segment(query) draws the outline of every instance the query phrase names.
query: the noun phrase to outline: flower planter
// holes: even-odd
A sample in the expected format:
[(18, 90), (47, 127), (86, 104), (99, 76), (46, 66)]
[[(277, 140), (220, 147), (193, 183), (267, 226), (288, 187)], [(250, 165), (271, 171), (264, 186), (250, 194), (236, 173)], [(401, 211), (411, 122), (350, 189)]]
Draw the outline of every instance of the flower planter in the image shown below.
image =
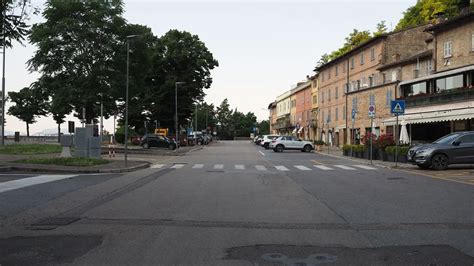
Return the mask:
[(388, 161), (388, 156), (386, 152), (384, 150), (380, 149), (378, 150), (379, 158), (383, 161)]
[[(378, 160), (378, 155), (377, 150), (373, 149), (372, 152), (372, 160)], [(368, 160), (370, 160), (370, 150), (366, 150), (364, 154), (364, 158)]]
[[(397, 162), (402, 163), (407, 163), (406, 155), (402, 155), (400, 154), (399, 153)], [(395, 155), (393, 154), (388, 154), (387, 157), (389, 162), (395, 162)]]

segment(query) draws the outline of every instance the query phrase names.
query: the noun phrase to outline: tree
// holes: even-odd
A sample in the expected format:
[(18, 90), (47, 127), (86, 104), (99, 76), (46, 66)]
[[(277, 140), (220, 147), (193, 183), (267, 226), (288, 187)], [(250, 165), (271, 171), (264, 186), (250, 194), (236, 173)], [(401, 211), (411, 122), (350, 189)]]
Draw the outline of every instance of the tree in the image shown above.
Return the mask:
[[(25, 22), (29, 20), (29, 15), (32, 13), (36, 14), (36, 10), (32, 8), (30, 0), (2, 0), (2, 8), (0, 12), (0, 33), (3, 28), (4, 17), (3, 19), (3, 10), (5, 9), (6, 16), (5, 17), (5, 41), (6, 47), (12, 48), (12, 41), (16, 41), (22, 44), (26, 36), (29, 32), (29, 25)], [(2, 46), (4, 38), (2, 37), (0, 40), (0, 46)]]
[(216, 118), (219, 128), (219, 135), (223, 138), (229, 138), (231, 135), (231, 133), (234, 129), (230, 127), (231, 125), (231, 119), (233, 112), (230, 108), (227, 98), (222, 101), (222, 103), (216, 109)]
[(172, 127), (174, 122), (175, 98), (175, 82), (185, 82), (185, 84), (180, 85), (178, 89), (178, 120), (181, 125), (194, 111), (194, 104), (202, 100), (205, 95), (204, 90), (210, 88), (212, 80), (210, 71), (218, 66), (218, 62), (197, 35), (185, 31), (171, 30), (157, 40), (153, 57), (153, 63), (151, 78), (153, 82), (150, 92), (145, 100), (152, 117), (156, 117), (163, 126)]
[[(401, 30), (405, 28), (417, 26), (427, 23), (432, 22), (435, 18), (435, 14), (439, 13), (441, 12), (445, 14), (446, 18), (451, 18), (455, 16), (459, 15), (459, 11), (461, 6), (469, 6), (468, 0), (419, 0), (415, 5), (410, 7), (404, 12), (403, 11), (403, 16), (398, 23), (395, 30)], [(471, 4), (471, 10), (474, 6), (474, 4)]]
[(66, 90), (71, 97), (71, 105), (77, 117), (82, 117), (82, 109), (85, 108), (85, 122), (90, 123), (98, 116), (100, 109), (100, 101), (103, 100), (106, 115), (112, 112), (110, 106), (115, 106), (115, 99), (110, 95), (113, 95), (114, 60), (119, 47), (124, 45), (125, 40), (120, 39), (120, 29), (124, 27), (125, 21), (122, 17), (122, 2), (118, 0), (110, 1), (59, 1), (49, 0), (46, 4), (43, 14), (45, 22), (33, 25), (30, 37), (30, 42), (39, 48), (28, 62), (30, 71), (39, 71), (43, 76), (52, 79), (58, 79), (68, 86), (62, 87), (58, 85), (57, 90)]
[(382, 22), (377, 23), (376, 27), (376, 31), (374, 33), (374, 37), (380, 36), (386, 33), (387, 33), (388, 29), (387, 30), (386, 21), (384, 20), (380, 21)]
[(25, 122), (27, 131), (27, 136), (29, 136), (29, 125), (36, 122), (36, 117), (48, 114), (47, 113), (48, 107), (47, 98), (46, 94), (42, 91), (38, 89), (25, 87), (18, 92), (12, 92), (14, 91), (8, 93), (10, 99), (15, 105), (11, 106), (8, 110), (8, 114), (12, 115)]
[(269, 120), (262, 120), (258, 125), (259, 131), (261, 135), (265, 135), (270, 134), (270, 127)]

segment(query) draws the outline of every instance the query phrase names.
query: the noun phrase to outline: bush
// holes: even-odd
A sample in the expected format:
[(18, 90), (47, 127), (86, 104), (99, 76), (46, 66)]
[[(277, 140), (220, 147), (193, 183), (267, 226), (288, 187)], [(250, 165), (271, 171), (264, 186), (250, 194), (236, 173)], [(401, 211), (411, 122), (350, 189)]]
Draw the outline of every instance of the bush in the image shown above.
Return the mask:
[(314, 143), (316, 145), (325, 145), (325, 142), (321, 140), (315, 140)]
[(387, 146), (391, 146), (395, 145), (395, 141), (394, 140), (393, 135), (389, 134), (381, 134), (377, 140), (376, 147), (384, 151)]
[(345, 144), (344, 146), (343, 144), (342, 150), (345, 152), (349, 152), (351, 149), (352, 145)]
[(365, 151), (365, 146), (363, 145), (352, 145), (353, 151), (356, 152), (361, 152), (361, 153)]
[[(399, 149), (398, 154), (401, 155), (407, 155), (408, 151), (410, 147), (408, 146), (399, 146)], [(387, 146), (385, 149), (386, 153), (392, 155), (394, 155), (396, 151), (396, 146)]]
[(369, 133), (363, 136), (361, 141), (364, 145), (369, 146), (370, 146), (370, 137), (372, 134), (372, 143), (373, 147), (375, 147), (377, 143), (377, 136), (374, 134)]

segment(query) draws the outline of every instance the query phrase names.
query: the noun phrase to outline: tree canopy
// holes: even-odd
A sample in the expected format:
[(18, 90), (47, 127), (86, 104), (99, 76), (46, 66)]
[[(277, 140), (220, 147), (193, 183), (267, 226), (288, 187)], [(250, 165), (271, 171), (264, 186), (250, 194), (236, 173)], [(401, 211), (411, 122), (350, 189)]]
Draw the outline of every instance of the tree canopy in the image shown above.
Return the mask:
[[(30, 0), (3, 0), (1, 4), (0, 17), (0, 35), (2, 34), (3, 24), (4, 19), (3, 18), (4, 9), (5, 11), (5, 42), (6, 46), (11, 48), (13, 44), (12, 41), (16, 41), (22, 44), (26, 37), (29, 32), (29, 26), (27, 22), (31, 13), (36, 13), (36, 9), (32, 8)], [(4, 38), (1, 35), (0, 42), (0, 46), (3, 46), (3, 42)]]
[(11, 101), (15, 104), (8, 109), (8, 114), (16, 117), (26, 123), (27, 132), (27, 136), (29, 136), (29, 125), (36, 122), (36, 117), (46, 115), (48, 108), (47, 97), (41, 90), (33, 88), (26, 87), (17, 92), (8, 92), (9, 97)]

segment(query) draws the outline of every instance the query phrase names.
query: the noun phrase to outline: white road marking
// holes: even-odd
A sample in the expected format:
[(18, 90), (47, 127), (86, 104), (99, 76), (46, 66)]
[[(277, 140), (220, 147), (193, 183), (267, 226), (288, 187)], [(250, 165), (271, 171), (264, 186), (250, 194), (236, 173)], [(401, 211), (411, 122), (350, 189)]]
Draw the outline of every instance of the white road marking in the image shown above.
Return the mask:
[(152, 165), (151, 168), (157, 168), (157, 169), (161, 168), (165, 166), (165, 164), (154, 164), (156, 165)]
[(311, 170), (311, 169), (305, 166), (301, 165), (294, 165), (294, 167), (300, 170), (307, 171)]
[(266, 154), (261, 151), (258, 152), (263, 156), (266, 156), (264, 155)]
[(353, 165), (353, 166), (364, 169), (369, 170), (376, 170), (376, 168), (364, 165)]
[(184, 167), (184, 164), (173, 164), (175, 165), (171, 166), (171, 168), (175, 169), (179, 169)]
[(223, 169), (224, 167), (224, 165), (222, 164), (215, 164), (213, 168), (216, 169)]
[(331, 168), (323, 165), (315, 165), (313, 166), (322, 170), (335, 170)]
[(240, 165), (235, 165), (235, 169), (240, 170), (245, 170), (245, 165), (242, 165), (238, 164)]
[(0, 193), (25, 187), (39, 184), (51, 182), (60, 180), (70, 178), (77, 176), (78, 175), (38, 175), (40, 176), (29, 177), (31, 178), (26, 178), (0, 183)]
[(278, 165), (280, 166), (275, 166), (276, 169), (280, 171), (289, 171), (289, 169), (284, 166)]
[(355, 170), (357, 169), (348, 166), (342, 165), (333, 165), (336, 167), (346, 170)]
[(264, 171), (268, 169), (264, 166), (262, 165), (255, 165), (255, 168), (260, 171)]
[(200, 169), (204, 167), (204, 164), (194, 164), (192, 168), (195, 169)]

